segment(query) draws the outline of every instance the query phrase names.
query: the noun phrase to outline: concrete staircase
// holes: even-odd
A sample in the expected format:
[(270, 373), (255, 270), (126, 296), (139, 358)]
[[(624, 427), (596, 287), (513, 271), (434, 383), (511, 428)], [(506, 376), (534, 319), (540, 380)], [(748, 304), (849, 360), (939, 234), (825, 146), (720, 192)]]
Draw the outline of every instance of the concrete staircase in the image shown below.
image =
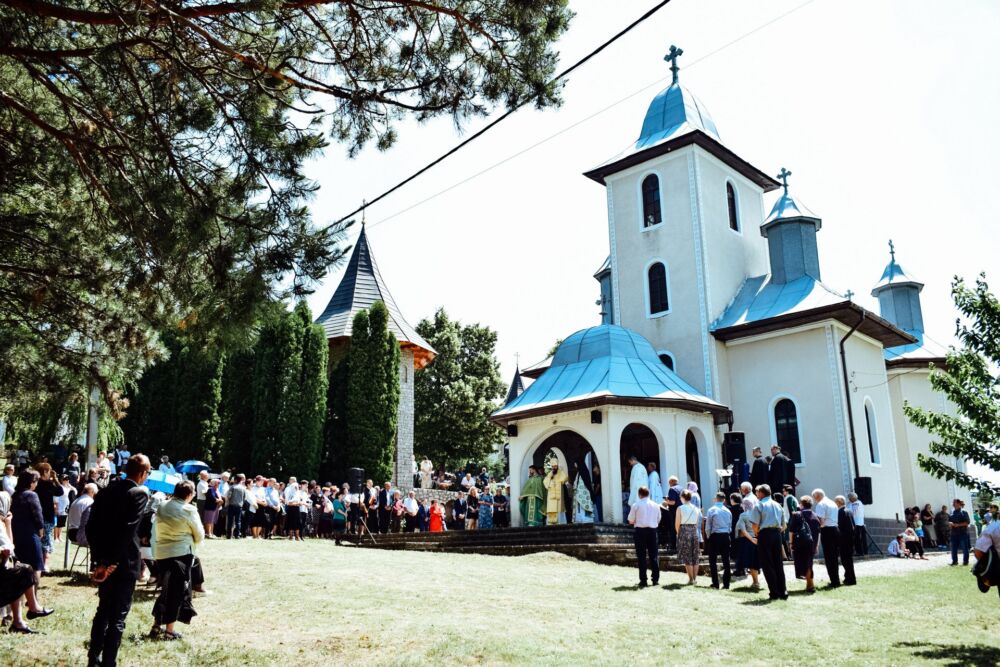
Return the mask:
[[(366, 535), (362, 540), (353, 540), (364, 548), (493, 555), (498, 556), (516, 556), (544, 552), (555, 552), (592, 562), (611, 565), (636, 566), (636, 556), (633, 544), (633, 532), (630, 527), (614, 524), (570, 524), (533, 528), (512, 528), (477, 531), (450, 531), (438, 533), (404, 533), (375, 535), (374, 542)], [(681, 569), (673, 557), (661, 552), (661, 569)]]

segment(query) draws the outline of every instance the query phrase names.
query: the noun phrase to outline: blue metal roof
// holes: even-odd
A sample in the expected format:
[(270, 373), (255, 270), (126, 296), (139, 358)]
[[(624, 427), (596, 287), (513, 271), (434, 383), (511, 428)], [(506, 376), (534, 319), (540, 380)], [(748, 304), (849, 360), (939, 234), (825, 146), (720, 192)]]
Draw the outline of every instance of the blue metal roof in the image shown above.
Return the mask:
[(721, 142), (718, 131), (707, 109), (690, 91), (675, 82), (656, 96), (650, 104), (644, 119), (640, 136), (633, 148), (637, 151), (646, 149), (680, 135), (699, 130)]
[(872, 295), (877, 296), (879, 292), (891, 286), (912, 285), (922, 290), (924, 285), (910, 276), (903, 268), (893, 257), (890, 262), (885, 268), (879, 281), (872, 290)]
[(552, 407), (555, 412), (560, 405), (593, 398), (608, 397), (640, 399), (668, 399), (702, 404), (705, 410), (724, 410), (722, 405), (704, 396), (669, 369), (659, 359), (651, 344), (639, 334), (616, 325), (600, 325), (573, 333), (559, 347), (549, 368), (515, 400), (493, 413), (493, 417), (510, 417), (522, 412)]
[(798, 312), (802, 312), (847, 301), (848, 299), (810, 276), (806, 275), (787, 283), (780, 284), (772, 282), (768, 274), (747, 279), (732, 302), (718, 319), (711, 326), (712, 331)]
[(802, 204), (796, 201), (788, 192), (787, 187), (781, 196), (775, 203), (769, 215), (761, 225), (765, 227), (780, 220), (803, 218), (816, 221), (819, 229), (819, 218), (806, 207)]

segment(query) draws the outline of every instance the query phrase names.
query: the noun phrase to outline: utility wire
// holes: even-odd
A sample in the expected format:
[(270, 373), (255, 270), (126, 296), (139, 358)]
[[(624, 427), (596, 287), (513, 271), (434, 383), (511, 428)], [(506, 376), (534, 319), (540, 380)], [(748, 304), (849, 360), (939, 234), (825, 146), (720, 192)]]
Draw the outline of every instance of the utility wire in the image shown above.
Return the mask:
[[(552, 140), (627, 101), (655, 86), (663, 84), (664, 76), (657, 79), (608, 105), (538, 141), (432, 194), (369, 225), (374, 227), (395, 218), (479, 177), (508, 162)], [(696, 65), (817, 1), (807, 0), (806, 1), (731, 40), (685, 65), (684, 69), (688, 70)], [(470, 141), (492, 127), (493, 123), (446, 154), (385, 193), (380, 198), (392, 192), (441, 161)], [(613, 158), (632, 145), (631, 141), (609, 158)], [(345, 220), (363, 210), (365, 205), (340, 220)], [(497, 120), (498, 122), (513, 112), (513, 109)]]
[[(524, 106), (533, 101), (534, 97), (525, 99), (443, 154), (395, 185), (340, 219), (334, 224), (343, 222), (381, 200), (410, 182), (446, 159), (494, 127)], [(550, 86), (564, 78), (590, 60), (668, 4), (672, 0), (663, 0), (605, 42), (572, 65), (558, 74), (545, 85)]]

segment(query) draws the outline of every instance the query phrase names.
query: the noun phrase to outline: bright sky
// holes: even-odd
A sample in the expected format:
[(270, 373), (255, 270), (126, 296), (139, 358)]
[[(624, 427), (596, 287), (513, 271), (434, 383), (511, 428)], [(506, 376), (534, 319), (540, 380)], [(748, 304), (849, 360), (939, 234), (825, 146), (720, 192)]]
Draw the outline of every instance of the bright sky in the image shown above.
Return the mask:
[[(541, 112), (525, 108), (448, 161), (367, 211), (368, 232), (382, 275), (411, 325), (441, 306), (462, 322), (481, 322), (499, 331), (498, 352), (506, 382), (519, 352), (524, 366), (542, 359), (555, 340), (599, 321), (595, 272), (608, 254), (605, 188), (580, 175), (635, 142), (649, 101), (668, 83), (669, 71), (662, 58), (672, 43), (683, 48), (681, 80), (710, 109), (725, 145), (768, 174), (789, 167), (793, 193), (825, 221), (819, 239), (823, 280), (838, 290), (853, 289), (860, 303), (878, 311), (869, 293), (888, 260), (887, 239), (894, 239), (900, 263), (926, 286), (922, 294), (925, 324), (933, 340), (951, 343), (955, 317), (948, 286), (955, 273), (970, 279), (985, 270), (999, 290), (996, 175), (1000, 144), (1000, 61), (994, 50), (1000, 27), (1000, 2), (971, 0), (944, 5), (928, 0), (758, 0), (676, 0), (576, 73), (565, 87), (563, 107)], [(456, 143), (462, 136), (446, 118), (422, 125), (403, 125), (397, 145), (386, 154), (370, 149), (353, 161), (334, 145), (309, 173), (323, 185), (312, 207), (318, 223), (338, 219)], [(654, 1), (573, 1), (577, 16), (558, 48), (565, 67), (651, 7)], [(559, 136), (424, 204), (418, 202), (559, 132)], [(329, 275), (310, 300), (314, 313), (321, 311), (338, 283), (341, 269)], [(589, 116), (632, 94), (629, 99), (586, 121)], [(481, 127), (482, 119), (470, 123), (465, 132)]]

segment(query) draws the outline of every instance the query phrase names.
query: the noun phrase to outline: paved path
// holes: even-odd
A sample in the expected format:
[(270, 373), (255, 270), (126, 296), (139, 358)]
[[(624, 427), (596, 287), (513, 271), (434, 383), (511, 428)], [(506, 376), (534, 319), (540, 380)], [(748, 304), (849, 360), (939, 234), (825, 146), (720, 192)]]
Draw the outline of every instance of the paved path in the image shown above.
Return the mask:
[[(927, 551), (927, 560), (891, 558), (876, 558), (855, 563), (855, 573), (859, 579), (871, 576), (893, 576), (914, 573), (948, 566), (950, 562), (950, 553), (935, 551)], [(823, 585), (829, 581), (824, 564), (818, 560), (814, 564), (814, 579), (817, 585)], [(785, 567), (787, 581), (795, 581), (794, 567), (790, 562)], [(841, 567), (841, 578), (844, 571)], [(746, 579), (740, 581), (750, 581)]]

